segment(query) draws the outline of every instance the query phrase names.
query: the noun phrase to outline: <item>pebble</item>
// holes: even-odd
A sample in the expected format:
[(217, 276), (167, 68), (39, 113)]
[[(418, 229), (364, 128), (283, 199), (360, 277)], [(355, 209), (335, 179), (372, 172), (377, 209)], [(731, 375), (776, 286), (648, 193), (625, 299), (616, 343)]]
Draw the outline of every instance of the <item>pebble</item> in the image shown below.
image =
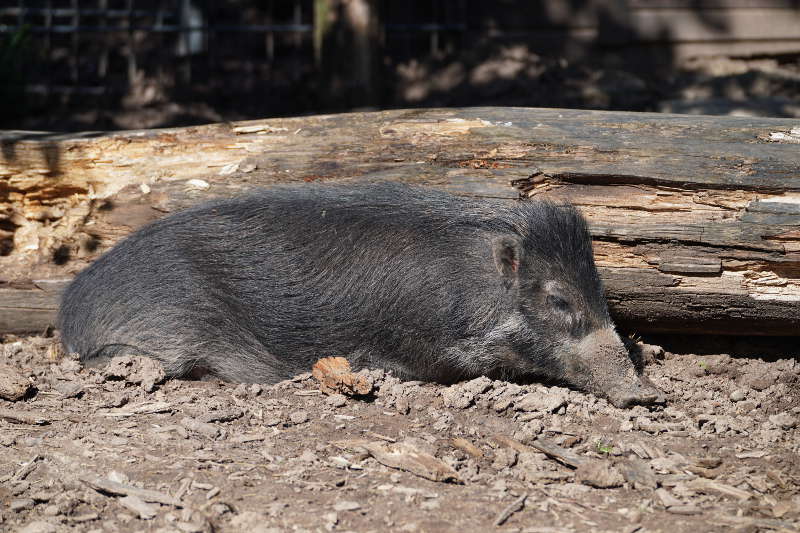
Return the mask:
[(342, 407), (347, 404), (347, 397), (342, 394), (334, 394), (329, 396), (326, 400), (326, 404), (330, 406), (335, 408)]
[(9, 508), (11, 511), (18, 512), (25, 510), (32, 509), (34, 506), (34, 500), (27, 498), (20, 499), (16, 499), (12, 500), (9, 504)]
[(336, 503), (335, 503), (333, 507), (335, 511), (341, 512), (344, 511), (354, 511), (360, 509), (361, 505), (357, 502), (353, 501), (341, 501)]
[(797, 424), (797, 420), (793, 417), (787, 413), (780, 413), (773, 415), (769, 416), (769, 421), (773, 424), (785, 430), (794, 428)]
[(58, 505), (49, 505), (44, 508), (43, 513), (46, 516), (57, 516), (57, 515), (61, 514), (61, 510)]
[(731, 401), (735, 402), (739, 402), (744, 400), (746, 397), (746, 392), (740, 389), (732, 392), (729, 397)]
[(289, 415), (290, 421), (294, 424), (299, 424), (307, 422), (309, 419), (309, 414), (305, 411), (301, 410), (293, 412)]

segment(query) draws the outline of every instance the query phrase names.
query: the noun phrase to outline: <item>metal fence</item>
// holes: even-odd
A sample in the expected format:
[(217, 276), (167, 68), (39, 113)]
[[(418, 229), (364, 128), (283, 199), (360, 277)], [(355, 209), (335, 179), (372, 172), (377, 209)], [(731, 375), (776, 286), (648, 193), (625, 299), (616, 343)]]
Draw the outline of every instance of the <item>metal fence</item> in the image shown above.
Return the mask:
[[(216, 0), (0, 0), (0, 38), (22, 33), (26, 35), (32, 57), (25, 66), (26, 91), (47, 98), (77, 96), (99, 97), (122, 94), (145, 79), (170, 87), (231, 83), (224, 80), (236, 80), (234, 90), (252, 90), (261, 84), (290, 85), (312, 76), (314, 71), (313, 30), (313, 0), (222, 1)], [(467, 0), (433, 0), (425, 2), (386, 2), (384, 9), (384, 36), (387, 53), (397, 60), (414, 56), (452, 52), (464, 38)]]

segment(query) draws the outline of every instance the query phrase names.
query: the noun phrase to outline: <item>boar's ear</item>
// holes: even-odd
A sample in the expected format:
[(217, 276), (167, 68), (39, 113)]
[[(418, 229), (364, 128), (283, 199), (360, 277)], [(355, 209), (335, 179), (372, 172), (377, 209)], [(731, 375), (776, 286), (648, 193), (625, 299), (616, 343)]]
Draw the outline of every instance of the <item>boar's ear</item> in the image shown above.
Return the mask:
[(517, 279), (520, 265), (520, 256), (521, 246), (517, 239), (510, 237), (504, 236), (498, 238), (493, 241), (493, 253), (495, 264), (498, 270), (507, 281), (507, 286), (510, 286), (511, 282)]

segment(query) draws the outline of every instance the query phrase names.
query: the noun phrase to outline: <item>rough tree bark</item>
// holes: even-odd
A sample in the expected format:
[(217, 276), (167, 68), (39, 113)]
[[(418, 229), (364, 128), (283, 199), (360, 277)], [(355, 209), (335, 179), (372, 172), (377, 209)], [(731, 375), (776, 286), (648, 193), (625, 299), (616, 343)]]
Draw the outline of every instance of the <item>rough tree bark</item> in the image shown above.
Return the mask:
[(265, 120), (173, 129), (101, 134), (61, 135), (4, 131), (0, 164), (0, 272), (0, 332), (43, 329), (51, 320), (63, 282), (119, 239), (149, 221), (210, 198), (234, 195), (253, 187), (283, 182), (356, 179), (397, 180), (447, 189), (455, 193), (515, 200), (520, 196), (571, 200), (590, 220), (597, 259), (615, 318), (621, 326), (639, 331), (751, 335), (800, 335), (800, 130), (795, 120), (730, 117), (706, 117), (548, 109), (475, 108), (465, 109), (393, 111)]

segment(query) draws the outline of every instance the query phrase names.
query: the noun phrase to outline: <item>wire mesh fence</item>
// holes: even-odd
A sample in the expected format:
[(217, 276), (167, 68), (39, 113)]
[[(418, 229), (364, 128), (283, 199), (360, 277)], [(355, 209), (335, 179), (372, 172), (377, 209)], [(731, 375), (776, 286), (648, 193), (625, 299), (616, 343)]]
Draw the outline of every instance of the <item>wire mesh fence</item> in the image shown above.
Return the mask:
[[(148, 88), (187, 88), (213, 90), (222, 86), (230, 93), (294, 85), (308, 81), (314, 74), (314, 0), (227, 1), (223, 0), (4, 0), (7, 5), (0, 4), (0, 38), (25, 37), (29, 53), (22, 70), (25, 92), (45, 99), (82, 97), (112, 98), (138, 90), (145, 99)], [(420, 55), (452, 52), (463, 39), (466, 29), (466, 0), (434, 0), (429, 2), (385, 3), (383, 10), (385, 51), (396, 61)]]

